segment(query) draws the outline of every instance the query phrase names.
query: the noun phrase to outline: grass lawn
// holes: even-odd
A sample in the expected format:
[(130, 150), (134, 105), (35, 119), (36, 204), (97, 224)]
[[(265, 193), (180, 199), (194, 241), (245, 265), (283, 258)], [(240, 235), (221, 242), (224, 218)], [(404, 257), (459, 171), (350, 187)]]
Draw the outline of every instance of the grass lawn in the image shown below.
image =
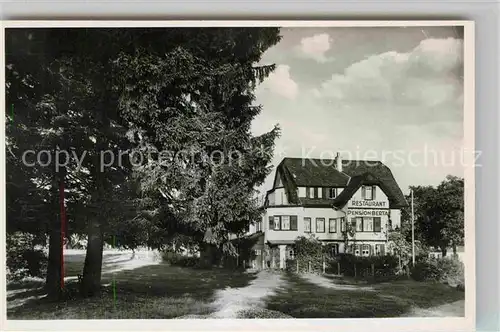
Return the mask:
[(332, 289), (322, 287), (308, 282), (296, 275), (287, 274), (288, 287), (277, 292), (277, 294), (267, 299), (267, 309), (281, 312), (296, 318), (359, 318), (382, 317), (397, 317), (405, 314), (415, 307), (426, 308), (465, 299), (464, 293), (442, 284), (417, 282), (410, 280), (403, 280), (377, 284), (371, 284), (369, 288), (352, 290)]
[[(55, 303), (42, 299), (35, 299), (27, 302), (22, 306), (8, 310), (7, 319), (143, 319), (147, 318), (156, 319), (164, 319), (177, 317), (190, 314), (209, 314), (215, 310), (211, 305), (215, 290), (229, 287), (243, 287), (256, 277), (252, 274), (218, 269), (204, 270), (175, 267), (164, 264), (159, 264), (102, 275), (103, 292), (100, 297), (87, 299), (78, 297), (76, 290), (78, 284), (74, 281), (67, 284), (67, 288), (71, 294), (67, 300)], [(81, 273), (81, 263), (68, 262), (65, 267), (67, 277)], [(35, 289), (40, 285), (29, 285)], [(19, 298), (22, 293), (12, 295)]]

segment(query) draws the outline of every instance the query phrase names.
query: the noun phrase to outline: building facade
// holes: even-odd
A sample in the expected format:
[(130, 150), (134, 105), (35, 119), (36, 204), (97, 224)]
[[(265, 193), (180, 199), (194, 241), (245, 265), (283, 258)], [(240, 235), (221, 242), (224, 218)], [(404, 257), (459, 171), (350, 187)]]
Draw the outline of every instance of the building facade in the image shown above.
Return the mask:
[[(273, 188), (267, 192), (264, 204), (265, 212), (261, 221), (256, 223), (254, 231), (261, 233), (263, 246), (255, 250), (257, 265), (274, 268), (285, 268), (287, 259), (294, 259), (294, 241), (300, 236), (313, 235), (323, 242), (331, 245), (333, 255), (347, 252), (362, 256), (383, 255), (387, 251), (388, 231), (401, 225), (401, 208), (407, 206), (407, 202), (390, 169), (379, 161), (343, 160), (338, 154), (335, 159), (319, 159), (285, 158), (277, 167)], [(347, 237), (348, 248), (345, 248), (345, 237)]]

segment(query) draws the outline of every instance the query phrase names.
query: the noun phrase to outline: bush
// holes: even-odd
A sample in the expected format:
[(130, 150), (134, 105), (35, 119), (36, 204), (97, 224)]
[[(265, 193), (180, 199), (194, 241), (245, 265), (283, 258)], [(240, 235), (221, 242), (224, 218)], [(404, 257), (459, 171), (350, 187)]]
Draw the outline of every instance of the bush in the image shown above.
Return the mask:
[(294, 242), (295, 254), (296, 254), (295, 259), (290, 265), (287, 262), (287, 271), (289, 267), (293, 272), (297, 272), (297, 260), (299, 267), (299, 273), (305, 273), (309, 272), (316, 273), (321, 273), (323, 268), (323, 261), (327, 259), (324, 252), (324, 248), (322, 244), (318, 239), (312, 235), (309, 237), (301, 236)]
[(7, 245), (7, 279), (10, 281), (20, 280), (28, 276), (42, 278), (46, 276), (47, 262), (47, 257), (45, 253), (42, 249), (35, 246), (35, 239), (33, 235), (25, 233), (16, 233), (12, 234), (8, 234), (6, 243)]
[(438, 260), (440, 263), (442, 274), (440, 280), (441, 282), (446, 283), (453, 287), (457, 287), (459, 285), (464, 285), (464, 264), (457, 258), (445, 258)]
[(200, 258), (198, 257), (186, 256), (170, 251), (166, 251), (162, 252), (162, 260), (165, 262), (169, 263), (170, 265), (184, 267), (193, 267), (198, 266), (200, 262)]
[(462, 262), (455, 258), (443, 258), (439, 259), (430, 259), (416, 263), (414, 267), (412, 268), (411, 273), (412, 278), (417, 281), (436, 281), (448, 284), (453, 287), (463, 288), (464, 282), (464, 266)]
[(441, 273), (440, 269), (436, 263), (431, 261), (422, 261), (416, 263), (412, 268), (410, 273), (412, 278), (417, 281), (437, 281), (440, 279)]

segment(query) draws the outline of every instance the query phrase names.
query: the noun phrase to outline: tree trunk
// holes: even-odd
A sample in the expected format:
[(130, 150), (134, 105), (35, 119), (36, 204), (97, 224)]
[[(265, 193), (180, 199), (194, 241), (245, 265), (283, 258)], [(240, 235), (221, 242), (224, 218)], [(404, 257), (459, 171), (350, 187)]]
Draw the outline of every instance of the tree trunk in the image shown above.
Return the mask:
[[(62, 253), (61, 248), (63, 244), (61, 234), (60, 213), (59, 211), (49, 224), (49, 250), (47, 272), (45, 287), (47, 293), (47, 297), (52, 300), (59, 300), (62, 295), (62, 268), (61, 270), (62, 262)], [(52, 182), (52, 191), (53, 195), (52, 197), (54, 209), (57, 209), (58, 205), (58, 184), (55, 177)]]
[(103, 252), (103, 236), (100, 223), (96, 220), (92, 220), (89, 228), (87, 248), (83, 272), (83, 277), (81, 287), (81, 291), (82, 295), (88, 297), (96, 295), (100, 292), (101, 284), (101, 275)]
[(442, 257), (445, 257), (447, 253), (447, 247), (445, 246), (443, 246), (439, 249), (441, 249)]
[(48, 294), (48, 298), (54, 300), (59, 300), (62, 294), (61, 275), (61, 234), (59, 229), (57, 223), (53, 223), (51, 226), (49, 238), (49, 252), (47, 272), (46, 281), (45, 287)]

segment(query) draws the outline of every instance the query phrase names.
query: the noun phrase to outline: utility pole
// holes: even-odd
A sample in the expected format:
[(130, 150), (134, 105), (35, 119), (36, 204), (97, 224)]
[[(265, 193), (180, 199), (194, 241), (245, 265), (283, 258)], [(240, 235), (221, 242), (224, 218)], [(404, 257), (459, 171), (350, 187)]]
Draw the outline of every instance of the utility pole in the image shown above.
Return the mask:
[(415, 243), (414, 224), (414, 202), (413, 189), (411, 189), (411, 214), (412, 232), (412, 259), (413, 267), (415, 264)]

